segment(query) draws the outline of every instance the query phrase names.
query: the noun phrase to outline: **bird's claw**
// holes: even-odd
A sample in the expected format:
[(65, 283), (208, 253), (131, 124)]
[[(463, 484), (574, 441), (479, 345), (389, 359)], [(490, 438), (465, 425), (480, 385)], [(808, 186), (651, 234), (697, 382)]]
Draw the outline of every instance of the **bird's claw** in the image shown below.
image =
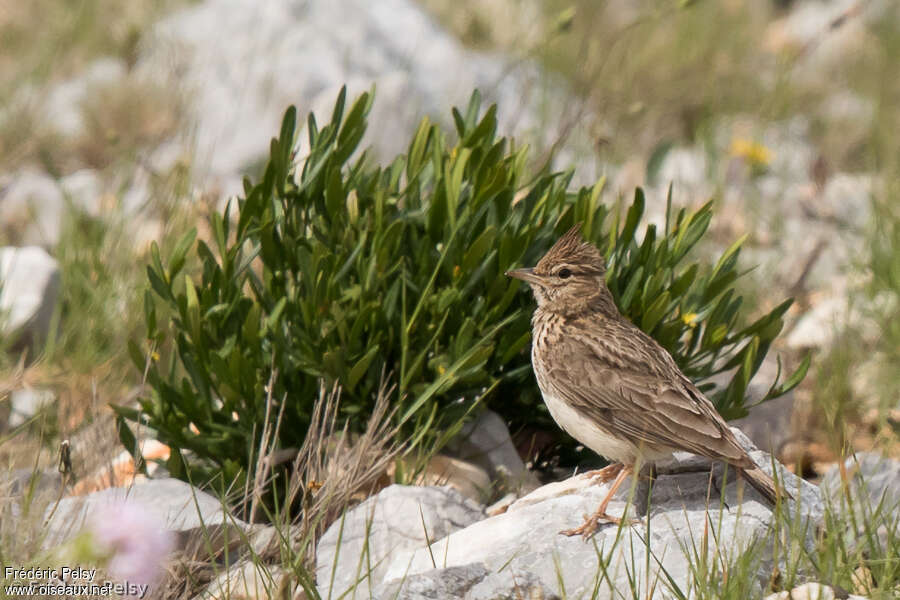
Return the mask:
[(639, 524), (641, 521), (637, 519), (625, 519), (604, 513), (589, 515), (583, 515), (585, 522), (580, 526), (576, 528), (560, 531), (560, 535), (565, 535), (571, 537), (579, 535), (586, 541), (592, 537), (600, 529), (600, 523), (604, 522), (617, 525), (621, 525), (623, 522), (629, 526)]
[(585, 522), (580, 526), (576, 528), (561, 531), (560, 534), (571, 537), (579, 535), (585, 540), (587, 540), (594, 535), (599, 528), (599, 518), (596, 516), (589, 517), (585, 516)]

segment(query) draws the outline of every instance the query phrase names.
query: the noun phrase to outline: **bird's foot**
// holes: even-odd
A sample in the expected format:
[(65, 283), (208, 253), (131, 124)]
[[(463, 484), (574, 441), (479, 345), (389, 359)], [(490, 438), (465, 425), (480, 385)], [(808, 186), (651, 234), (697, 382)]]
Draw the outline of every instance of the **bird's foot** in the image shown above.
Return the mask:
[(601, 523), (609, 523), (617, 525), (621, 525), (623, 522), (628, 525), (634, 525), (640, 523), (640, 520), (634, 519), (625, 519), (607, 514), (606, 512), (598, 513), (589, 516), (584, 514), (585, 522), (580, 526), (576, 528), (560, 531), (560, 535), (565, 535), (571, 537), (579, 535), (585, 540), (590, 539), (600, 527)]
[(583, 475), (593, 480), (597, 483), (605, 483), (614, 479), (615, 479), (624, 467), (623, 463), (615, 463), (598, 470), (586, 471)]

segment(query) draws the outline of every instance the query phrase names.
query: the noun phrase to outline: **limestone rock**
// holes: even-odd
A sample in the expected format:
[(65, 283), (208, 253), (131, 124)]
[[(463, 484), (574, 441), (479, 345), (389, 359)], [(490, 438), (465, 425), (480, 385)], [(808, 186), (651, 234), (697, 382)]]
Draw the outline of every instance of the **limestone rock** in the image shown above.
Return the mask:
[(318, 586), (323, 596), (339, 597), (358, 582), (357, 591), (349, 593), (348, 598), (368, 596), (367, 570), (371, 564), (371, 572), (368, 576), (373, 587), (381, 582), (392, 559), (401, 552), (426, 547), (426, 540), (440, 539), (474, 523), (483, 517), (483, 506), (465, 498), (451, 487), (421, 487), (392, 485), (349, 511), (345, 516), (332, 524), (319, 541), (316, 551), (316, 569)]
[[(629, 589), (629, 579), (638, 582), (640, 597), (644, 597), (645, 569), (649, 563), (651, 582), (662, 569), (684, 590), (692, 574), (692, 559), (684, 553), (713, 524), (715, 535), (709, 537), (709, 552), (715, 552), (716, 540), (722, 540), (723, 547), (731, 556), (754, 543), (768, 543), (770, 526), (776, 517), (771, 507), (751, 488), (720, 467), (710, 467), (694, 457), (679, 454), (667, 466), (667, 472), (660, 473), (652, 487), (649, 516), (632, 526), (603, 525), (591, 541), (559, 535), (559, 531), (580, 525), (583, 514), (593, 512), (610, 485), (590, 485), (588, 478), (581, 476), (537, 490), (497, 516), (482, 520), (433, 543), (430, 549), (413, 550), (395, 557), (383, 580), (387, 582), (424, 573), (434, 568), (430, 556), (439, 557), (445, 569), (480, 563), (490, 573), (529, 573), (552, 593), (561, 594), (563, 585), (567, 596), (591, 595), (598, 582), (598, 547), (605, 561), (607, 577), (601, 577), (597, 598), (615, 597), (615, 590)], [(795, 477), (778, 465), (779, 476), (796, 499), (786, 507), (795, 519), (821, 520), (823, 508), (818, 489)], [(611, 514), (633, 516), (641, 511), (625, 499), (647, 497), (647, 487), (630, 478), (608, 507)], [(771, 472), (771, 458), (756, 449), (744, 435), (738, 437), (760, 467)], [(760, 589), (774, 565), (760, 564), (758, 578)], [(664, 597), (665, 586), (659, 585), (655, 597)]]
[(278, 593), (290, 584), (290, 578), (280, 567), (261, 565), (247, 560), (224, 572), (207, 585), (206, 590), (195, 600), (265, 600), (284, 597)]
[(494, 600), (502, 598), (553, 600), (560, 598), (551, 592), (534, 576), (528, 573), (518, 573), (507, 570), (500, 573), (490, 573), (481, 562), (467, 565), (436, 569), (411, 576), (405, 579), (384, 584), (377, 589), (374, 595), (377, 599), (416, 600), (427, 598), (453, 600)]
[(84, 72), (78, 74), (54, 87), (46, 100), (45, 113), (49, 118), (49, 126), (59, 134), (69, 137), (75, 137), (83, 134), (86, 129), (85, 116), (82, 108), (92, 91), (100, 87), (111, 87), (128, 76), (128, 68), (124, 60), (110, 57), (102, 57), (90, 64)]
[(399, 600), (411, 600), (421, 598), (466, 598), (469, 590), (490, 574), (483, 564), (476, 564), (457, 566), (444, 569), (436, 569), (417, 574), (403, 580), (394, 582), (383, 586), (376, 592), (376, 598), (395, 598)]
[(50, 390), (46, 390), (26, 388), (13, 391), (10, 396), (11, 410), (7, 425), (10, 428), (18, 427), (55, 401), (55, 394)]
[(520, 489), (526, 492), (536, 489), (539, 484), (537, 477), (527, 470), (512, 441), (507, 427), (502, 418), (495, 412), (486, 410), (475, 420), (465, 425), (457, 436), (448, 445), (449, 450), (464, 460), (470, 461), (484, 468), (494, 481), (502, 481), (506, 488), (515, 491)]
[(77, 208), (94, 217), (100, 217), (103, 211), (102, 200), (104, 189), (100, 176), (96, 170), (90, 169), (82, 169), (62, 178), (59, 183), (61, 189), (69, 201)]
[(0, 225), (4, 239), (15, 244), (24, 246), (33, 245), (51, 248), (55, 246), (59, 240), (63, 210), (65, 206), (63, 193), (58, 183), (47, 174), (27, 167), (14, 175), (7, 185), (0, 187)]
[[(579, 104), (558, 91), (565, 86), (529, 64), (512, 64), (501, 56), (468, 50), (413, 0), (346, 0), (314, 1), (296, 0), (262, 4), (249, 0), (206, 0), (169, 15), (148, 35), (135, 69), (138, 76), (159, 80), (172, 79), (176, 89), (185, 89), (192, 102), (189, 113), (196, 123), (197, 164), (208, 165), (207, 179), (222, 186), (224, 196), (241, 191), (235, 176), (267, 154), (270, 137), (278, 130), (286, 105), (297, 104), (303, 123), (306, 111), (315, 110), (320, 124), (329, 117), (339, 88), (346, 83), (350, 99), (376, 85), (377, 96), (364, 145), (372, 145), (376, 157), (389, 160), (406, 149), (407, 138), (425, 114), (449, 124), (449, 106), (464, 106), (472, 90), (479, 87), (488, 101), (499, 101), (502, 132), (543, 138), (537, 143), (554, 141)], [(548, 125), (541, 116), (541, 108), (556, 116)], [(584, 148), (591, 148), (585, 135)]]
[(14, 336), (26, 344), (45, 339), (49, 331), (51, 318), (57, 304), (60, 280), (60, 275), (57, 262), (41, 248), (34, 246), (21, 248), (9, 247), (0, 248), (0, 313), (2, 317), (0, 333), (5, 336)]
[[(119, 503), (138, 503), (145, 510), (167, 524), (168, 530), (179, 535), (182, 545), (203, 528), (218, 526), (247, 528), (247, 524), (232, 516), (219, 499), (182, 481), (170, 478), (141, 482), (129, 487), (108, 488), (88, 495), (62, 498), (55, 510), (48, 508), (45, 547), (59, 546), (77, 534), (87, 518), (100, 514), (110, 506)], [(238, 533), (233, 533), (228, 537), (238, 539)]]
[(798, 349), (828, 346), (842, 326), (853, 321), (849, 314), (847, 298), (833, 297), (824, 300), (800, 318), (794, 328), (787, 336), (786, 343), (789, 347)]
[[(793, 588), (790, 592), (784, 591), (769, 595), (765, 600), (834, 600), (836, 596), (834, 590), (828, 586), (813, 582), (809, 582)], [(855, 596), (850, 598), (859, 598)]]
[(429, 462), (417, 485), (434, 486), (447, 485), (454, 488), (467, 498), (479, 502), (490, 495), (491, 481), (484, 469), (470, 462), (440, 454), (433, 457)]

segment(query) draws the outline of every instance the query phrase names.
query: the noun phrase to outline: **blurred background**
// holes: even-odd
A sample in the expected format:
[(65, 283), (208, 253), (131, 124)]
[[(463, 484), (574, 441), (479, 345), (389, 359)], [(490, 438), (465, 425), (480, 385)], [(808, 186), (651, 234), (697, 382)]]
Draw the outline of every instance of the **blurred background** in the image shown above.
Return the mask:
[[(499, 107), (500, 133), (530, 145), (534, 167), (574, 168), (577, 184), (606, 178), (605, 203), (645, 187), (650, 222), (661, 222), (670, 184), (675, 205), (696, 207), (713, 197), (716, 215), (701, 251), (712, 258), (746, 234), (741, 285), (750, 317), (770, 310), (787, 295), (796, 298), (775, 354), (791, 366), (812, 350), (810, 374), (797, 390), (752, 412), (742, 426), (759, 442), (813, 479), (850, 448), (900, 455), (900, 116), (900, 5), (889, 0), (609, 0), (321, 0), (165, 0), (125, 3), (108, 0), (0, 0), (0, 307), (5, 312), (0, 359), (0, 458), (9, 469), (54, 466), (59, 441), (71, 437), (92, 450), (77, 461), (105, 461), (120, 453), (107, 403), (128, 403), (141, 379), (124, 349), (143, 332), (142, 305), (150, 243), (170, 249), (186, 230), (203, 226), (228, 197), (241, 191), (242, 176), (258, 177), (287, 104), (327, 116), (341, 85), (348, 84), (351, 97), (374, 86), (376, 93), (366, 143), (385, 164), (405, 147), (422, 115), (452, 128), (450, 107), (464, 106), (474, 87)], [(774, 374), (774, 360), (764, 366), (757, 396)]]

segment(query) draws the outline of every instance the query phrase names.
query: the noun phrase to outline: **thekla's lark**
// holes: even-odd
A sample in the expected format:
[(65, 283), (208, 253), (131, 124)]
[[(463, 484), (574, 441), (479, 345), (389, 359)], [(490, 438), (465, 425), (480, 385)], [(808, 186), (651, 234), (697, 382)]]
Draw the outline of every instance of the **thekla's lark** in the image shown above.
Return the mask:
[(616, 463), (593, 474), (600, 482), (615, 480), (596, 512), (580, 527), (562, 532), (567, 535), (591, 536), (601, 521), (620, 522), (606, 512), (609, 501), (635, 466), (664, 458), (679, 449), (731, 464), (748, 482), (774, 504), (779, 493), (772, 478), (752, 461), (710, 401), (679, 369), (670, 354), (654, 340), (620, 314), (605, 283), (605, 261), (596, 247), (583, 241), (576, 225), (559, 240), (534, 267), (510, 271), (506, 274), (529, 283), (538, 305), (533, 317), (532, 364), (541, 393), (552, 417), (560, 427), (587, 447)]

